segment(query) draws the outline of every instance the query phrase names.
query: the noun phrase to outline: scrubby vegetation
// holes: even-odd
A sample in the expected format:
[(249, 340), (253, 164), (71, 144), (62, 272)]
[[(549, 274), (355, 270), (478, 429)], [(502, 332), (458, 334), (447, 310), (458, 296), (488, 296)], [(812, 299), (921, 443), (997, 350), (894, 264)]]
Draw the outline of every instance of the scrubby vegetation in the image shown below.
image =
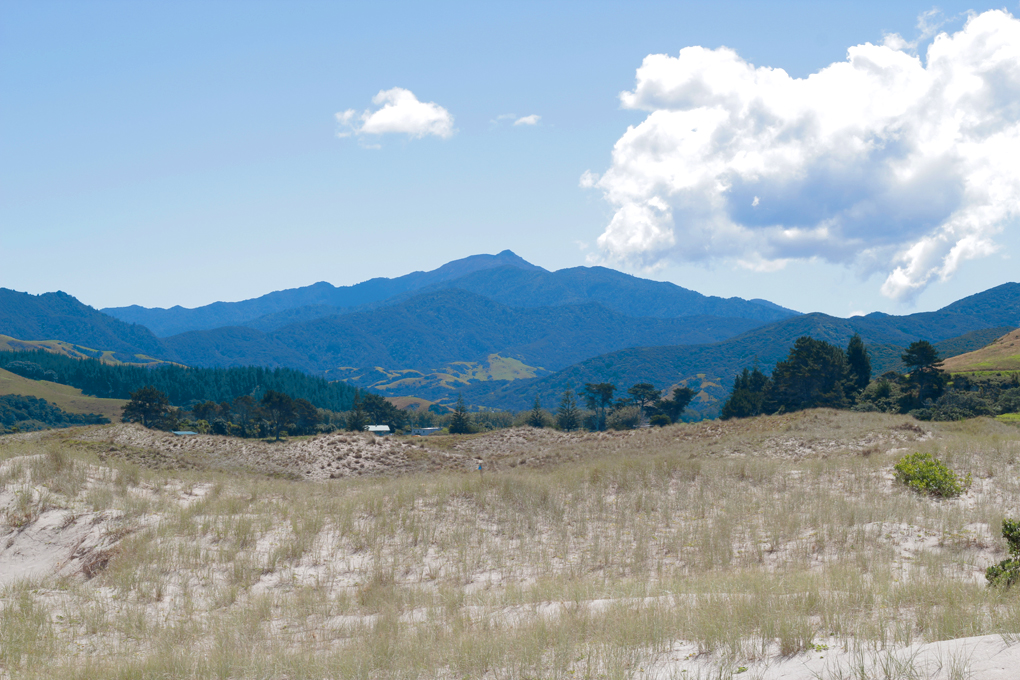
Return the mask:
[(0, 434), (12, 432), (32, 431), (50, 428), (60, 428), (78, 425), (108, 423), (108, 418), (98, 414), (79, 414), (69, 413), (41, 398), (21, 395), (0, 395)]
[(944, 498), (951, 498), (961, 495), (971, 484), (972, 480), (970, 474), (960, 477), (941, 461), (935, 458), (929, 453), (916, 452), (903, 457), (895, 466), (897, 480), (917, 492)]
[[(1020, 600), (975, 580), (1005, 555), (989, 528), (1002, 526), (1003, 511), (1020, 508), (1020, 430), (987, 420), (919, 426), (906, 416), (822, 410), (753, 419), (678, 425), (637, 431), (569, 434), (529, 428), (471, 436), (420, 440), (414, 451), (426, 461), (484, 459), (485, 475), (446, 468), (433, 474), (337, 480), (313, 483), (214, 466), (215, 454), (160, 455), (161, 469), (148, 468), (146, 449), (62, 431), (31, 441), (0, 439), (0, 539), (2, 566), (0, 672), (15, 680), (58, 677), (319, 678), (528, 678), (757, 677), (766, 664), (826, 663), (890, 653), (908, 644), (1020, 630)], [(976, 480), (967, 501), (935, 502), (926, 495), (901, 493), (888, 476), (904, 447), (927, 453)], [(102, 539), (67, 562), (58, 554), (48, 569), (20, 570), (35, 536), (72, 547), (90, 531)], [(381, 447), (359, 434), (365, 458)], [(888, 677), (878, 674), (838, 676), (817, 665), (819, 677)]]
[(1003, 519), (1001, 533), (1007, 543), (1009, 557), (995, 565), (989, 567), (986, 571), (986, 578), (989, 584), (998, 587), (1009, 587), (1015, 585), (1020, 579), (1020, 521), (1009, 519)]

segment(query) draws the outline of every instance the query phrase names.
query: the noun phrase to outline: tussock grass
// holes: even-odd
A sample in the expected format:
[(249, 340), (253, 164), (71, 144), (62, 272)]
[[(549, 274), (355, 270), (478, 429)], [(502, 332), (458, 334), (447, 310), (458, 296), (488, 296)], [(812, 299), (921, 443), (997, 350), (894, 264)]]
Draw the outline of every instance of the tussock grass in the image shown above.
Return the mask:
[[(721, 660), (717, 677), (730, 677), (739, 662), (810, 650), (815, 640), (834, 640), (874, 661), (886, 650), (923, 641), (1020, 630), (1020, 605), (1014, 593), (985, 588), (983, 570), (1005, 554), (995, 536), (1003, 517), (1020, 513), (1020, 430), (988, 420), (918, 427), (908, 418), (822, 411), (749, 421), (676, 426), (646, 432), (567, 436), (516, 431), (438, 443), (445, 453), (466, 446), (492, 465), (485, 474), (452, 472), (311, 483), (216, 471), (155, 470), (98, 456), (66, 439), (0, 444), (0, 480), (5, 494), (23, 494), (9, 507), (55, 507), (99, 517), (116, 544), (93, 567), (6, 585), (0, 595), (0, 677), (389, 678), (458, 677), (636, 678), (647, 661), (669, 654), (681, 643)], [(894, 482), (893, 465), (908, 450), (932, 454), (975, 482), (959, 499), (939, 500), (914, 494)], [(0, 539), (37, 521), (44, 509), (18, 526), (4, 518)]]

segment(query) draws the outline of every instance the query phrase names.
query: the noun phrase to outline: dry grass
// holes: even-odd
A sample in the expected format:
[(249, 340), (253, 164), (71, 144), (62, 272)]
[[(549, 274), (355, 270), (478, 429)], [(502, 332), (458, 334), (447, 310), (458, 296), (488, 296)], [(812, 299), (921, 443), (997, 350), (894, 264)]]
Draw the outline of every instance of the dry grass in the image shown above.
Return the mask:
[[(110, 453), (108, 443), (81, 443), (65, 436), (30, 440), (0, 439), (0, 496), (7, 513), (0, 522), (0, 547), (41, 527), (94, 528), (102, 534), (72, 559), (28, 578), (7, 582), (0, 598), (0, 677), (384, 678), (649, 678), (681, 656), (710, 662), (703, 677), (729, 677), (754, 660), (809, 652), (823, 644), (881, 660), (884, 649), (975, 635), (1020, 632), (1020, 606), (1015, 594), (988, 590), (982, 570), (1005, 553), (996, 533), (1003, 516), (1020, 514), (1020, 430), (988, 420), (922, 427), (902, 417), (820, 411), (741, 422), (707, 423), (628, 433), (566, 435), (549, 431), (513, 430), (466, 438), (430, 439), (416, 451), (418, 472), (312, 482), (211, 467), (220, 458), (194, 451), (189, 469), (172, 469), (158, 450), (147, 468), (143, 448)], [(907, 450), (929, 451), (975, 482), (961, 499), (940, 502), (911, 493), (893, 482), (892, 465)], [(478, 458), (485, 461), (484, 474), (463, 471)]]

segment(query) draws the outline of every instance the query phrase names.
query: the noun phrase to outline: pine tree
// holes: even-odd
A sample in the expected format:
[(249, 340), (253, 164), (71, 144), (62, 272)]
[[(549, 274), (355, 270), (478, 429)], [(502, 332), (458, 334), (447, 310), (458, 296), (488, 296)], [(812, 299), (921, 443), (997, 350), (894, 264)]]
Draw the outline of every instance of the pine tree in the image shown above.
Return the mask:
[(363, 431), (368, 423), (366, 413), (360, 397), (360, 393), (355, 395), (353, 407), (347, 418), (347, 429), (350, 431), (359, 432)]
[(927, 400), (936, 400), (942, 395), (948, 382), (948, 375), (941, 369), (942, 361), (936, 348), (929, 341), (922, 340), (912, 343), (901, 357), (909, 372), (907, 382), (913, 389), (911, 393), (901, 406), (904, 412), (923, 406)]
[(528, 417), (527, 424), (532, 427), (542, 429), (545, 425), (545, 421), (544, 414), (542, 410), (539, 397), (536, 395), (533, 408)]
[(859, 392), (865, 389), (871, 381), (871, 363), (869, 355), (864, 343), (859, 334), (855, 334), (849, 341), (846, 352), (848, 375), (848, 384), (853, 391)]
[(557, 423), (560, 429), (568, 432), (578, 429), (579, 426), (580, 416), (573, 391), (567, 389), (562, 398), (557, 413)]
[(452, 434), (466, 434), (472, 431), (469, 415), (462, 394), (458, 393), (458, 397), (452, 417), (449, 426), (449, 432)]

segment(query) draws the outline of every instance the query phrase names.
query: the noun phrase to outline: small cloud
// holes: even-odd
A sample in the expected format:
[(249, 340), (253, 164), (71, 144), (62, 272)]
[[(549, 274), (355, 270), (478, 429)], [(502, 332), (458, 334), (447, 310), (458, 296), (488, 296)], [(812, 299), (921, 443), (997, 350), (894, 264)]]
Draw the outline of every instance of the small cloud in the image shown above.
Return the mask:
[(403, 134), (416, 138), (432, 135), (448, 139), (453, 133), (453, 117), (446, 109), (433, 102), (422, 102), (409, 90), (396, 87), (389, 90), (380, 91), (372, 100), (374, 104), (381, 107), (373, 111), (368, 109), (360, 113), (351, 109), (335, 114), (338, 123), (343, 129), (336, 134), (341, 138), (353, 135), (379, 135), (392, 133)]
[(532, 126), (537, 125), (542, 116), (535, 114), (530, 114), (532, 115), (525, 116), (515, 120), (514, 125), (516, 126), (523, 125), (527, 125)]
[(752, 203), (751, 202), (752, 207), (756, 207), (760, 204), (760, 200), (758, 196), (754, 196)]
[(854, 311), (850, 312), (849, 316), (852, 318), (853, 317), (858, 317), (865, 316), (866, 312), (859, 310)]
[(593, 188), (598, 182), (600, 178), (599, 175), (588, 170), (587, 170), (580, 176), (579, 185), (582, 188)]

